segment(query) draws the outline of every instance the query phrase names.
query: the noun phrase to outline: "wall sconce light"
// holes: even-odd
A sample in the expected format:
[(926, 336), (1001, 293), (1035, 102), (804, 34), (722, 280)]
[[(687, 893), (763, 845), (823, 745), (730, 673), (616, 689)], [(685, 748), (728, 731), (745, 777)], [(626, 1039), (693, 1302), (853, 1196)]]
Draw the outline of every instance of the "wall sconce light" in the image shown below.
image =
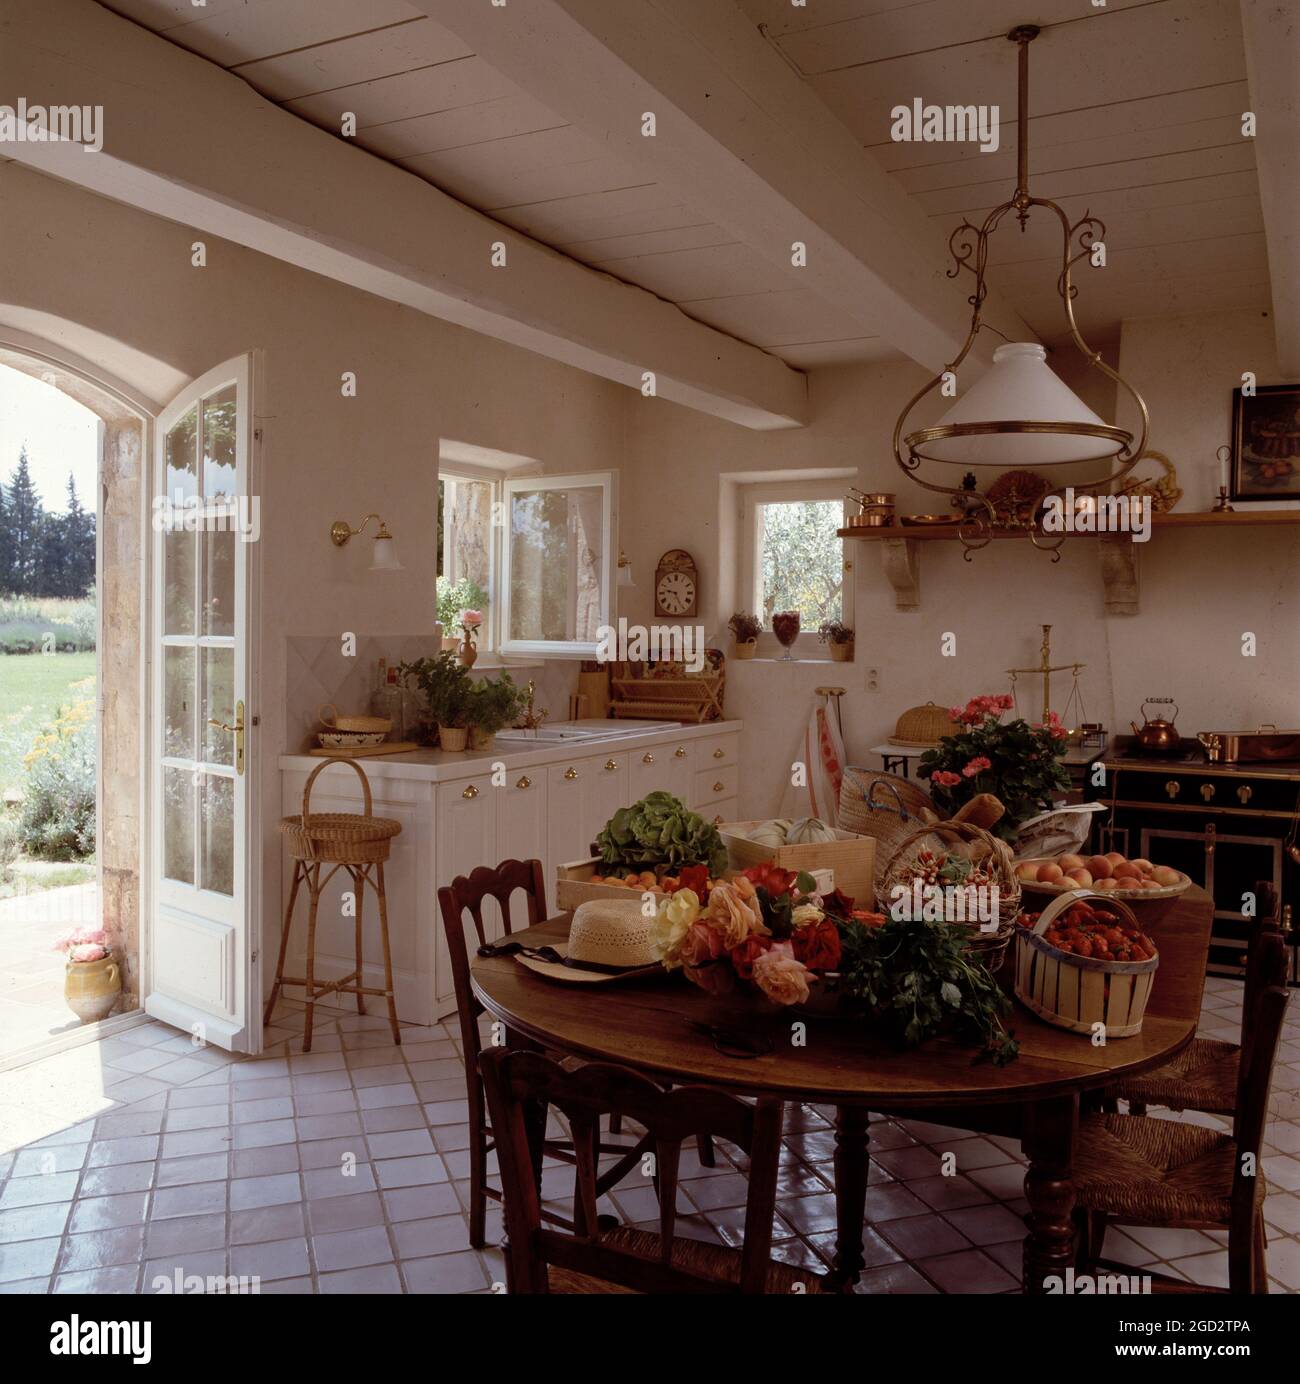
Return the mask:
[(629, 587), (634, 586), (631, 565), (624, 553), (620, 548), (617, 564), (616, 584), (621, 587)]
[(350, 538), (362, 533), (372, 519), (377, 521), (378, 529), (374, 536), (373, 558), (368, 571), (399, 571), (403, 569), (395, 550), (395, 543), (382, 518), (377, 514), (372, 513), (365, 516), (360, 526), (354, 530), (343, 520), (336, 520), (330, 527), (330, 539), (338, 547), (346, 545)]

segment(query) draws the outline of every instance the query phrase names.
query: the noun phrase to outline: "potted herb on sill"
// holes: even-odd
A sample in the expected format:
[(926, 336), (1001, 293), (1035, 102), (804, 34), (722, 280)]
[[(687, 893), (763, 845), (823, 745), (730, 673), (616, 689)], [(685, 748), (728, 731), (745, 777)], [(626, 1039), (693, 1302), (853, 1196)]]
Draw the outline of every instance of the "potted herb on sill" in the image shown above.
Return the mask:
[(819, 637), (822, 642), (828, 644), (833, 661), (845, 662), (853, 660), (855, 643), (855, 633), (853, 629), (838, 621), (827, 621), (820, 626)]
[(738, 611), (730, 617), (728, 625), (735, 641), (734, 655), (737, 659), (748, 660), (754, 657), (757, 645), (757, 639), (762, 628), (761, 621), (754, 615)]
[(485, 750), (489, 748), (496, 733), (514, 721), (523, 711), (526, 699), (524, 690), (515, 684), (507, 673), (498, 678), (486, 678), (472, 685), (470, 720), (469, 747), (474, 750)]
[(101, 929), (82, 927), (69, 932), (55, 944), (55, 950), (65, 953), (67, 960), (65, 979), (65, 1001), (84, 1025), (106, 1018), (117, 1003), (121, 993), (120, 971), (110, 947), (107, 934)]
[(435, 656), (400, 664), (398, 670), (404, 681), (417, 689), (423, 697), (428, 710), (427, 723), (437, 728), (439, 747), (449, 751), (461, 751), (466, 748), (473, 702), (473, 691), (468, 670), (459, 663), (455, 653), (444, 651)]

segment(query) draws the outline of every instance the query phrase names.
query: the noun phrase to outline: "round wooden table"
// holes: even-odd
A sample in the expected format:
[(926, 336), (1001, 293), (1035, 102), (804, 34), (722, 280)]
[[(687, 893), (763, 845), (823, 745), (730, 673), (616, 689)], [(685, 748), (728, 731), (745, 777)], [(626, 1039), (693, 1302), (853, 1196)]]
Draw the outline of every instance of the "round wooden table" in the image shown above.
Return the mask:
[[(834, 1105), (837, 1109), (834, 1162), (838, 1229), (834, 1276), (845, 1287), (862, 1271), (869, 1112), (896, 1113), (947, 1125), (1019, 1137), (1028, 1160), (1024, 1191), (1030, 1207), (1022, 1277), (1027, 1292), (1042, 1292), (1045, 1277), (1063, 1273), (1072, 1261), (1072, 1158), (1081, 1094), (1166, 1063), (1192, 1039), (1198, 1022), (1212, 918), (1211, 899), (1195, 885), (1179, 898), (1139, 903), (1139, 918), (1158, 945), (1160, 963), (1140, 1034), (1095, 1047), (1088, 1037), (1048, 1025), (1015, 1001), (1008, 1022), (1020, 1043), (1020, 1057), (1004, 1067), (972, 1062), (972, 1050), (944, 1037), (900, 1053), (847, 1019), (820, 1020), (765, 1010), (741, 996), (711, 997), (676, 974), (625, 984), (575, 986), (544, 979), (508, 958), (476, 958), (470, 968), (474, 991), (489, 1013), (504, 1024), (511, 1042), (528, 1042), (586, 1058), (621, 1063), (678, 1083), (703, 1082), (745, 1095), (773, 1094), (791, 1101)], [(695, 1024), (765, 1033), (773, 1045), (767, 1056), (727, 1056)], [(569, 915), (563, 914), (515, 936), (534, 946), (567, 938)]]

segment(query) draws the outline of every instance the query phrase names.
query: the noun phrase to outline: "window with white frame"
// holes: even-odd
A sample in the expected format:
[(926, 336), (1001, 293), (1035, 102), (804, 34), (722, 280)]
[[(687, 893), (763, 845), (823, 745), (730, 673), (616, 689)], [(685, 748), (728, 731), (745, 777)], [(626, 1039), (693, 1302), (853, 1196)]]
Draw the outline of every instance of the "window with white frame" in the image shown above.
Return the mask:
[(478, 646), (505, 656), (595, 657), (600, 626), (610, 623), (614, 580), (612, 532), (614, 473), (500, 475), (444, 462), (440, 468), (437, 560), (439, 613), (448, 633), (456, 633), (459, 611), (475, 607), (484, 615)]
[(780, 651), (771, 632), (773, 613), (796, 610), (800, 616), (800, 633), (793, 652), (806, 658), (829, 657), (817, 636), (822, 624), (834, 621), (853, 626), (853, 584), (845, 563), (844, 546), (836, 531), (845, 526), (845, 482), (840, 479), (753, 484), (742, 487), (741, 581), (741, 604), (759, 616), (766, 631), (759, 652)]

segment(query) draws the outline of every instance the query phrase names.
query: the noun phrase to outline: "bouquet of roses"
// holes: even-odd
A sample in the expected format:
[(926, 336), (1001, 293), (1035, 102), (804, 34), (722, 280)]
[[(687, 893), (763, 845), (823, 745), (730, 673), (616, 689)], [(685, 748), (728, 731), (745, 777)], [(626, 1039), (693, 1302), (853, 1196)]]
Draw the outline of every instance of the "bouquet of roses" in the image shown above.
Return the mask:
[(841, 926), (883, 924), (883, 915), (854, 911), (853, 902), (837, 892), (819, 897), (813, 877), (764, 862), (727, 881), (715, 883), (704, 902), (692, 888), (680, 888), (659, 903), (651, 944), (667, 970), (680, 968), (691, 982), (713, 994), (729, 993), (740, 983), (751, 984), (771, 1001), (784, 1006), (808, 1001), (811, 987), (822, 974), (836, 971), (842, 954)]

